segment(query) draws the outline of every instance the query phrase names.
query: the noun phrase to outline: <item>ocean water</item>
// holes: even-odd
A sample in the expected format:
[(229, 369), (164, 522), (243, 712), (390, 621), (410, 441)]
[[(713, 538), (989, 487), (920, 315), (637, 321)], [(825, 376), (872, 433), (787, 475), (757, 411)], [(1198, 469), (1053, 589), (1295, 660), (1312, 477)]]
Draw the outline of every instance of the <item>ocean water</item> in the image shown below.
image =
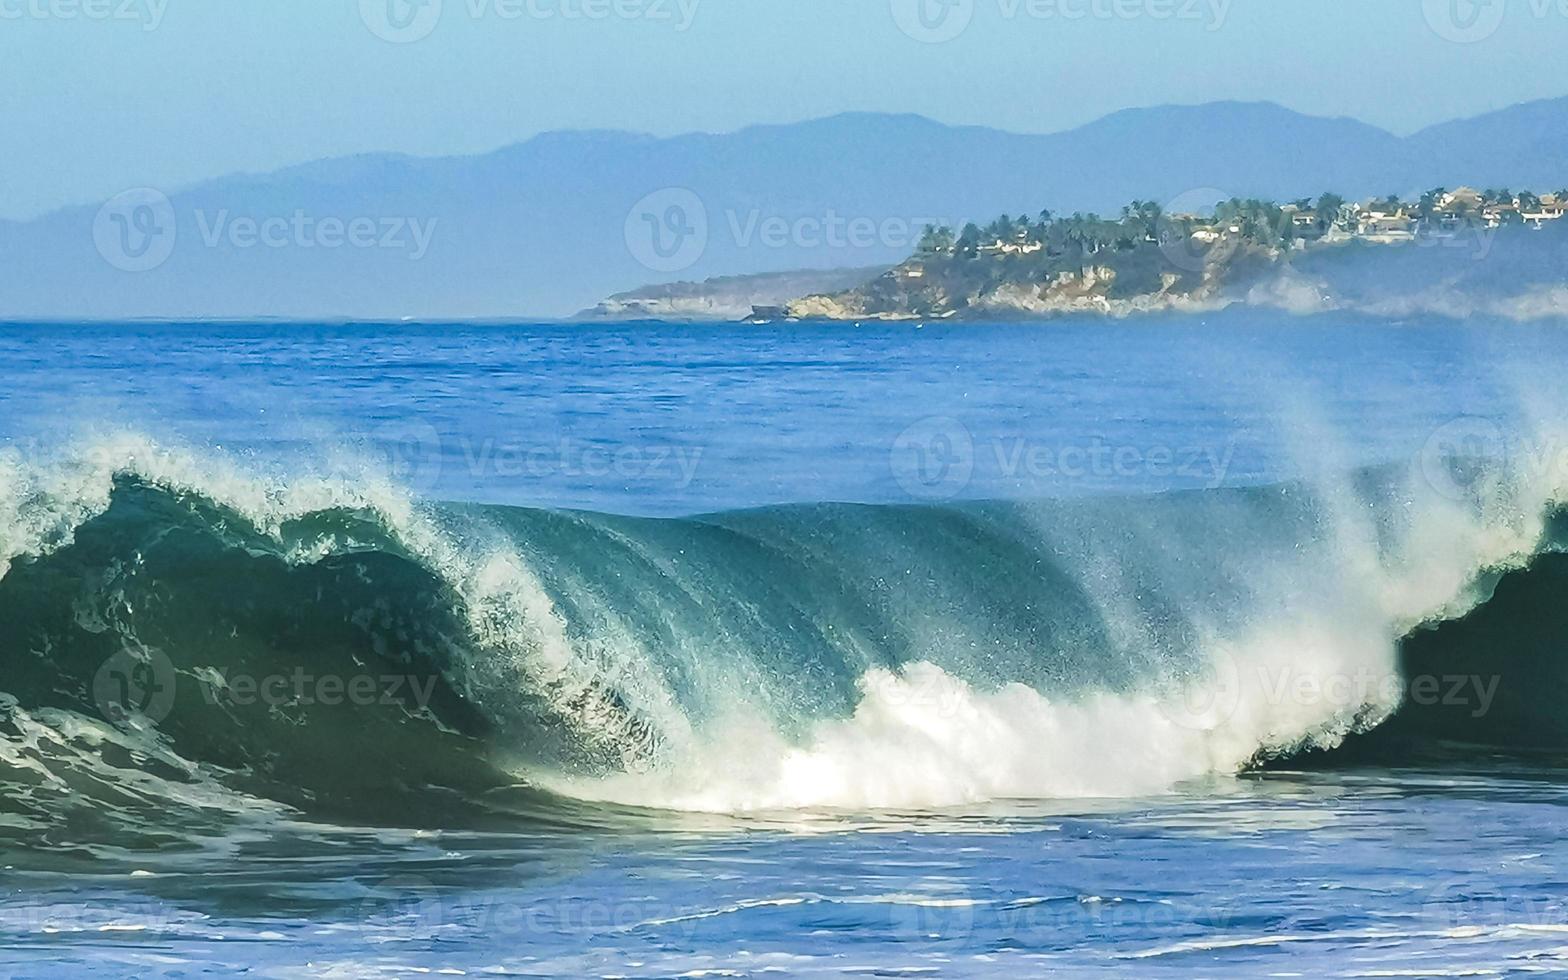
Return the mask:
[(1564, 325), (1246, 314), (1038, 325), (714, 326), (175, 324), (0, 324), (0, 970), (5, 976), (1075, 976), (1397, 976), (1553, 974), (1568, 969), (1565, 611), (1568, 471)]

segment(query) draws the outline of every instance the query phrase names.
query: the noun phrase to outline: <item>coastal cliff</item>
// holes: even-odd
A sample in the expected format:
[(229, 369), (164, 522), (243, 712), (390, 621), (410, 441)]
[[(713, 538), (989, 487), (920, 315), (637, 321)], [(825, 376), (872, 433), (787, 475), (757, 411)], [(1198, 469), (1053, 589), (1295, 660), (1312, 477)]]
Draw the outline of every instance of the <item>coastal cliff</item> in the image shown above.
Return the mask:
[(1256, 201), (1223, 202), (1215, 216), (1167, 215), (1147, 202), (1135, 202), (1115, 221), (1076, 215), (1068, 219), (1000, 219), (983, 231), (971, 225), (960, 235), (932, 227), (911, 259), (851, 289), (799, 297), (781, 310), (789, 318), (839, 320), (1017, 319), (1077, 314), (1123, 317), (1162, 312), (1206, 312), (1239, 305), (1307, 313), (1341, 310), (1396, 317), (1421, 314), (1498, 316), (1521, 320), (1568, 316), (1568, 290), (1561, 285), (1561, 269), (1568, 265), (1568, 221), (1559, 221), (1568, 199), (1520, 194), (1516, 204), (1481, 204), (1481, 210), (1445, 210), (1456, 194), (1429, 193), (1418, 206), (1392, 200), (1350, 206), (1327, 194), (1315, 210), (1306, 202), (1282, 206)]
[(1248, 288), (1259, 282), (1279, 261), (1279, 256), (1257, 248), (1227, 253), (1223, 260), (1190, 262), (1174, 261), (1155, 243), (1141, 243), (1129, 249), (1092, 255), (1010, 254), (969, 259), (949, 256), (919, 256), (855, 288), (834, 294), (805, 296), (786, 305), (787, 316), (804, 319), (870, 320), (1037, 317), (1067, 314), (1094, 314), (1117, 317), (1167, 310), (1199, 311), (1217, 309), (1244, 299)]

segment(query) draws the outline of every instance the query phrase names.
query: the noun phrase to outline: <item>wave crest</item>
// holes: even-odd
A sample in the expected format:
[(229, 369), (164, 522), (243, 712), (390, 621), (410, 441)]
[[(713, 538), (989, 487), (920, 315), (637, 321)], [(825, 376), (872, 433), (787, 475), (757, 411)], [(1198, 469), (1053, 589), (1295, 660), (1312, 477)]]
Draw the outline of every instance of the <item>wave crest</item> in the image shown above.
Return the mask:
[[(225, 458), (120, 435), (48, 466), (0, 455), (0, 622), (10, 674), (0, 778), (28, 789), (8, 805), (41, 827), (67, 803), (40, 785), (91, 785), (69, 806), (100, 806), (137, 779), (212, 786), (310, 811), (384, 813), (388, 797), (410, 800), (482, 799), (522, 782), (590, 800), (692, 810), (942, 807), (1013, 798), (1141, 795), (1342, 741), (1387, 721), (1409, 698), (1408, 638), (1432, 623), (1466, 618), (1503, 581), (1554, 549), (1558, 488), (1541, 475), (1471, 468), (1459, 494), (1416, 464), (1282, 486), (1129, 499), (911, 507), (812, 505), (670, 520), (420, 502), (355, 463), (312, 475), (258, 473)], [(350, 682), (400, 680), (364, 685), (362, 702), (344, 703)]]

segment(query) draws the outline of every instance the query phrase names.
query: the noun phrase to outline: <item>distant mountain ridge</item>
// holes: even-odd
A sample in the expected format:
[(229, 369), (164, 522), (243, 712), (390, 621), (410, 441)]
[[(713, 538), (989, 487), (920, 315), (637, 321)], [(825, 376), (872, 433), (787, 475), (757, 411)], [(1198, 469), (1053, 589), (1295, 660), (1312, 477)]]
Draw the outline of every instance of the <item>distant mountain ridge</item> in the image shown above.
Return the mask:
[(923, 221), (960, 222), (1027, 210), (1112, 212), (1134, 197), (1167, 202), (1220, 195), (1285, 199), (1332, 190), (1352, 197), (1411, 192), (1437, 185), (1560, 187), (1568, 181), (1568, 100), (1556, 98), (1436, 126), (1402, 138), (1358, 121), (1307, 116), (1272, 104), (1234, 102), (1124, 110), (1068, 132), (1034, 135), (946, 125), (917, 116), (853, 113), (799, 123), (663, 138), (613, 131), (556, 132), (478, 156), (429, 158), (373, 154), (302, 164), (267, 174), (221, 178), (159, 196), (133, 194), (111, 206), (69, 208), (26, 223), (0, 223), (0, 318), (228, 317), (473, 318), (570, 315), (614, 293), (645, 285), (799, 269), (889, 266), (908, 256)]

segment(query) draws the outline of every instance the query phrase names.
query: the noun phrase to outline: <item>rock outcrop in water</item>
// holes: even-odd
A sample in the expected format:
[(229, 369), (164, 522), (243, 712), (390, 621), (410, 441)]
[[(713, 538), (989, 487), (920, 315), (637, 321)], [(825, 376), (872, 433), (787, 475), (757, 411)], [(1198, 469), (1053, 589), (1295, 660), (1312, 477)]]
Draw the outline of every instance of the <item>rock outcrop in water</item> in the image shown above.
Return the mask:
[(804, 294), (836, 292), (851, 289), (881, 273), (885, 267), (808, 270), (715, 278), (700, 282), (684, 282), (646, 287), (613, 295), (577, 315), (578, 320), (619, 321), (645, 319), (668, 320), (711, 320), (734, 321), (750, 315), (757, 306), (782, 308), (790, 301)]

